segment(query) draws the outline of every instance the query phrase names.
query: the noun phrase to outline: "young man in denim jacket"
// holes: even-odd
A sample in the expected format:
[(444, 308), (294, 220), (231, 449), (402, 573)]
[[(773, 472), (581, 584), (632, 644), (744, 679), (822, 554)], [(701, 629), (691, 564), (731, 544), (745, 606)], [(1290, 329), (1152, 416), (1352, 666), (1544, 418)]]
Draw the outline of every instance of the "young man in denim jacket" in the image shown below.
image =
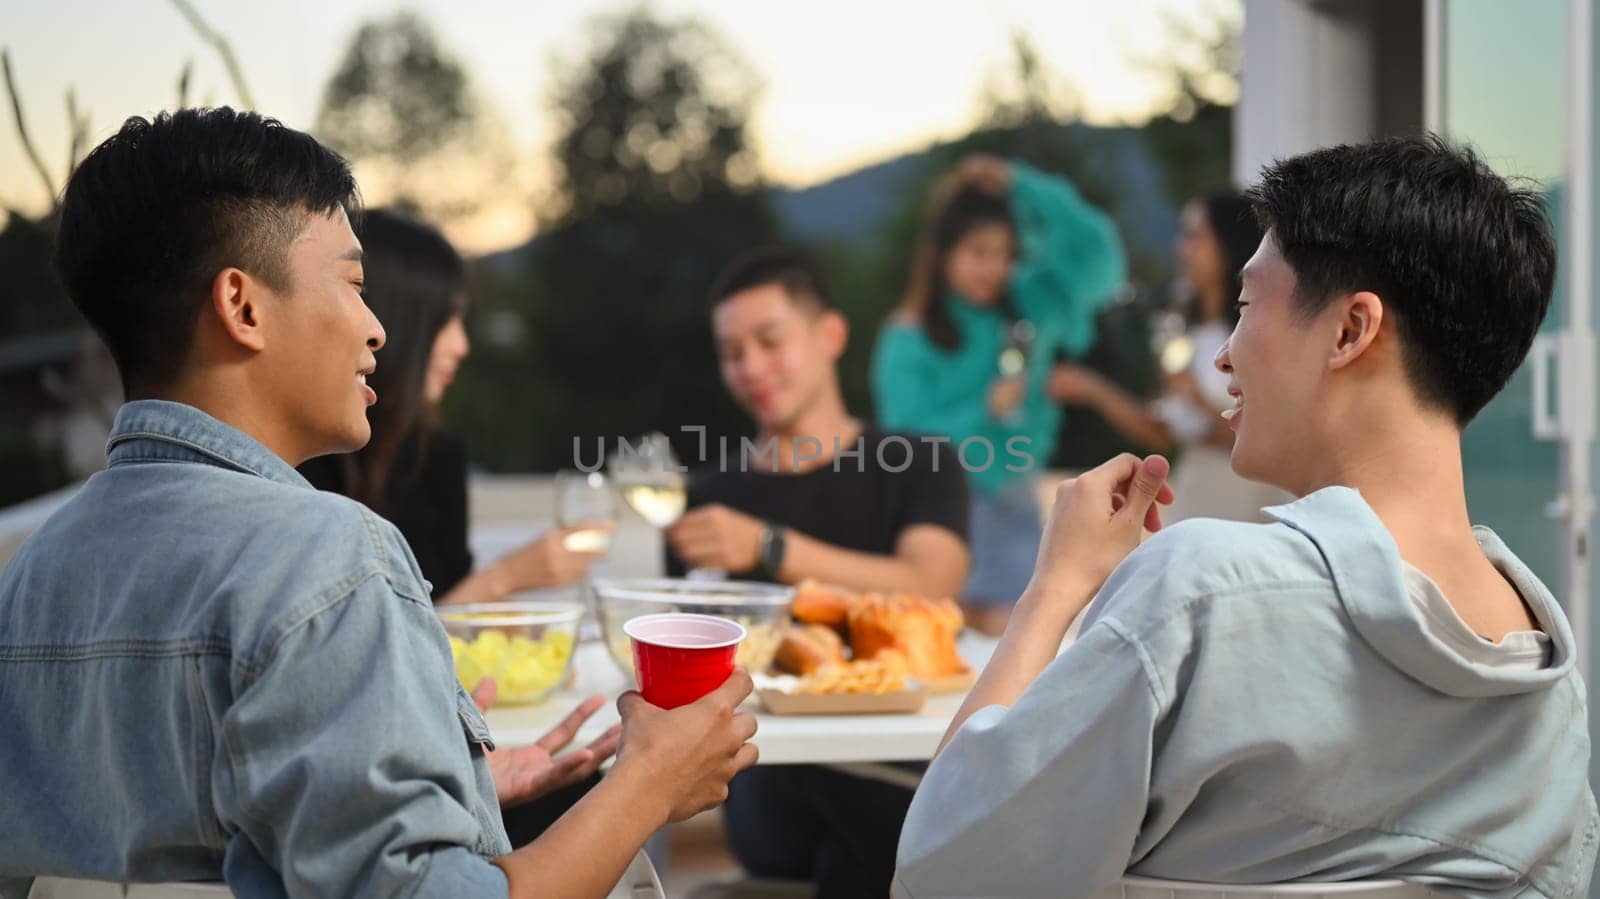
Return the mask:
[(489, 731), (453, 674), (451, 652), (414, 559), (396, 529), (354, 501), (312, 489), (294, 467), (314, 455), (355, 450), (370, 437), (366, 409), (378, 399), (364, 381), (379, 359), (385, 334), (362, 300), (362, 252), (346, 218), (356, 190), (346, 162), (305, 135), (253, 114), (219, 109), (131, 119), (81, 164), (64, 195), (57, 263), (69, 294), (114, 355), (128, 396), (109, 441), (109, 465), (28, 540), (0, 577), (0, 896), (22, 896), (38, 874), (127, 882), (225, 879), (236, 896), (603, 896), (654, 829), (721, 802), (730, 776), (755, 761), (753, 718), (734, 709), (751, 687), (743, 672), (701, 702), (665, 713), (625, 694), (621, 745), (612, 774), (538, 840), (512, 853), (498, 807), (532, 797), (553, 764), (541, 746), (501, 750), (491, 776)]
[[(900, 841), (898, 891), (903, 896), (1093, 896), (1127, 873), (1215, 884), (1399, 878), (1462, 896), (1586, 896), (1600, 823), (1586, 777), (1590, 754), (1585, 695), (1569, 625), (1554, 597), (1490, 530), (1470, 526), (1465, 498), (1460, 431), (1516, 371), (1550, 305), (1556, 253), (1539, 196), (1510, 187), (1471, 154), (1424, 138), (1325, 149), (1274, 164), (1251, 194), (1267, 235), (1244, 271), (1240, 321), (1215, 363), (1231, 376), (1234, 471), (1302, 497), (1271, 512), (1275, 525), (1186, 521), (1138, 546), (1142, 525), (1158, 530), (1166, 460), (1123, 457), (1060, 487), (1034, 574), (995, 656), (964, 705), (914, 800)], [(1056, 657), (1070, 622), (1092, 600), (1076, 642)]]

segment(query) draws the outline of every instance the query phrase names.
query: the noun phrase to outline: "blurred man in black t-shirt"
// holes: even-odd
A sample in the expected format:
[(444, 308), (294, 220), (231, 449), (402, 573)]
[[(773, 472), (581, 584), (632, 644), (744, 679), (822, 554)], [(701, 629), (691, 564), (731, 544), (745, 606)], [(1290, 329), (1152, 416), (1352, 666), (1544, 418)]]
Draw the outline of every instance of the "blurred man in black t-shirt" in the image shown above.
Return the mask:
[(884, 433), (863, 425), (845, 408), (835, 366), (848, 340), (848, 324), (832, 304), (818, 268), (807, 257), (784, 251), (770, 251), (743, 258), (725, 272), (714, 290), (712, 320), (724, 383), (759, 426), (757, 437), (711, 455), (689, 480), (689, 512), (666, 532), (671, 570), (696, 567), (791, 584), (810, 577), (857, 590), (902, 591), (937, 597), (957, 596), (969, 563), (966, 547), (967, 495), (963, 474), (947, 440)]
[[(748, 256), (727, 269), (712, 292), (712, 320), (724, 383), (757, 424), (758, 437), (713, 457), (689, 478), (689, 511), (666, 532), (668, 571), (679, 575), (687, 567), (718, 569), (737, 577), (793, 584), (809, 577), (860, 591), (902, 591), (934, 597), (956, 597), (968, 572), (966, 479), (947, 441), (880, 432), (853, 418), (843, 402), (835, 366), (848, 341), (848, 324), (833, 304), (817, 264), (803, 255), (778, 249)], [(912, 791), (816, 766), (767, 766), (747, 771), (733, 782), (725, 809), (731, 848), (751, 875), (816, 881), (821, 896), (886, 896), (889, 889), (900, 828)]]

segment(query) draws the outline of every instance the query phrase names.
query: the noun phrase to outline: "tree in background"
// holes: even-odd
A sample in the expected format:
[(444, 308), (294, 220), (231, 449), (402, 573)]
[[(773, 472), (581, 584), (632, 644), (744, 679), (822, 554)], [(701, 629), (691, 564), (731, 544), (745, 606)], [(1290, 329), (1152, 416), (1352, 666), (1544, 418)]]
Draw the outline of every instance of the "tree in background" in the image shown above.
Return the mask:
[(1172, 202), (1181, 204), (1192, 198), (1231, 186), (1232, 108), (1238, 101), (1241, 55), (1242, 21), (1220, 16), (1188, 20), (1170, 14), (1164, 19), (1171, 51), (1161, 59), (1145, 61), (1145, 66), (1168, 81), (1171, 98), (1167, 112), (1146, 124), (1146, 142), (1161, 165), (1164, 189)]
[(414, 12), (403, 12), (364, 23), (357, 31), (324, 91), (315, 125), (316, 136), (353, 161), (366, 198), (375, 203), (401, 206), (443, 225), (461, 222), (477, 212), (487, 198), (506, 189), (507, 174), (516, 168), (505, 131), (474, 92), (465, 68), (441, 43), (430, 24)]
[[(779, 227), (760, 186), (759, 167), (745, 127), (757, 87), (747, 67), (707, 27), (693, 20), (663, 21), (644, 8), (595, 21), (590, 51), (555, 88), (552, 103), (562, 123), (554, 147), (561, 176), (547, 229), (481, 285), (476, 326), (479, 353), (446, 407), (447, 418), (472, 437), (478, 459), (494, 468), (547, 470), (572, 466), (574, 437), (616, 439), (659, 429), (677, 438), (680, 425), (704, 425), (711, 437), (743, 433), (749, 426), (722, 389), (710, 333), (707, 292), (717, 271), (739, 253), (776, 241)], [(678, 446), (687, 461), (697, 457), (693, 440)]]

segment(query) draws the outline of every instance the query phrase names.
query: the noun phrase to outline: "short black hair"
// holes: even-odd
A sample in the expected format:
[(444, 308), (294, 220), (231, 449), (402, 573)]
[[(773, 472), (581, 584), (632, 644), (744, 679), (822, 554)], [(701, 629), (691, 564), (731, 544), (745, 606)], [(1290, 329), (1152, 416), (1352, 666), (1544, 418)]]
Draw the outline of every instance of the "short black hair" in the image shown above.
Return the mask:
[(222, 107), (161, 113), (152, 120), (134, 116), (84, 159), (68, 182), (63, 201), (54, 263), (69, 296), (110, 348), (129, 398), (167, 387), (178, 374), (193, 340), (195, 325), (217, 271), (231, 265), (260, 278), (275, 290), (290, 290), (287, 250), (311, 214), (332, 214), (338, 207), (356, 215), (357, 189), (347, 161), (309, 136), (255, 113)]
[(1453, 147), (1434, 135), (1332, 147), (1277, 161), (1264, 170), (1260, 183), (1247, 193), (1257, 214), (1296, 276), (1296, 300), (1304, 316), (1312, 317), (1338, 297), (1358, 290), (1377, 293), (1397, 327), (1408, 377), (1422, 402), (1446, 410), (1464, 427), (1506, 384), (1526, 355), (1550, 304), (1556, 269), (1556, 249), (1542, 196), (1533, 185), (1515, 186), (1492, 171), (1469, 147)]
[(835, 304), (820, 264), (811, 255), (790, 248), (774, 247), (753, 252), (740, 257), (726, 267), (713, 282), (711, 302), (713, 308), (735, 295), (753, 288), (770, 285), (781, 286), (791, 300), (815, 312), (835, 309)]

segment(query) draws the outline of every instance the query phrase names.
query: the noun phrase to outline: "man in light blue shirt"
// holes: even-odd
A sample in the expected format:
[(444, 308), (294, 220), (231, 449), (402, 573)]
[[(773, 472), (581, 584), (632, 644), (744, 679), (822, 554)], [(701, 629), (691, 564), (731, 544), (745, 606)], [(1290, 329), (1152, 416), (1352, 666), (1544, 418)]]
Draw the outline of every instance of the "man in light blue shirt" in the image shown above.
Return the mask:
[(734, 710), (751, 686), (742, 672), (700, 702), (666, 712), (624, 695), (622, 745), (610, 775), (542, 837), (512, 853), (498, 805), (527, 799), (554, 764), (539, 746), (495, 752), (483, 719), (455, 678), (450, 649), (415, 560), (395, 527), (349, 499), (314, 490), (293, 468), (311, 456), (358, 449), (370, 436), (365, 410), (378, 399), (366, 383), (385, 335), (362, 299), (362, 252), (345, 215), (356, 188), (345, 161), (307, 136), (255, 115), (224, 108), (132, 119), (81, 163), (65, 192), (57, 264), (71, 298), (108, 343), (130, 400), (117, 414), (107, 466), (21, 547), (0, 578), (0, 896), (23, 897), (37, 875), (125, 882), (225, 879), (236, 896), (422, 897), (605, 895), (652, 831), (722, 801), (729, 778), (755, 761), (753, 718)]
[[(1268, 234), (1244, 271), (1241, 320), (1216, 362), (1231, 378), (1234, 471), (1302, 498), (1269, 511), (1276, 524), (1186, 521), (1139, 544), (1141, 529), (1160, 530), (1159, 504), (1170, 499), (1165, 459), (1122, 457), (1060, 487), (1033, 578), (993, 659), (957, 716), (912, 805), (899, 847), (899, 896), (1091, 896), (1127, 873), (1219, 884), (1397, 877), (1463, 896), (1585, 896), (1600, 830), (1587, 772), (1586, 698), (1567, 621), (1552, 595), (1493, 533), (1468, 523), (1459, 432), (1515, 372), (1549, 306), (1556, 250), (1537, 194), (1512, 189), (1471, 154), (1425, 138), (1330, 148), (1274, 164), (1251, 195)], [(1078, 640), (1057, 656), (1069, 624), (1087, 605)]]

